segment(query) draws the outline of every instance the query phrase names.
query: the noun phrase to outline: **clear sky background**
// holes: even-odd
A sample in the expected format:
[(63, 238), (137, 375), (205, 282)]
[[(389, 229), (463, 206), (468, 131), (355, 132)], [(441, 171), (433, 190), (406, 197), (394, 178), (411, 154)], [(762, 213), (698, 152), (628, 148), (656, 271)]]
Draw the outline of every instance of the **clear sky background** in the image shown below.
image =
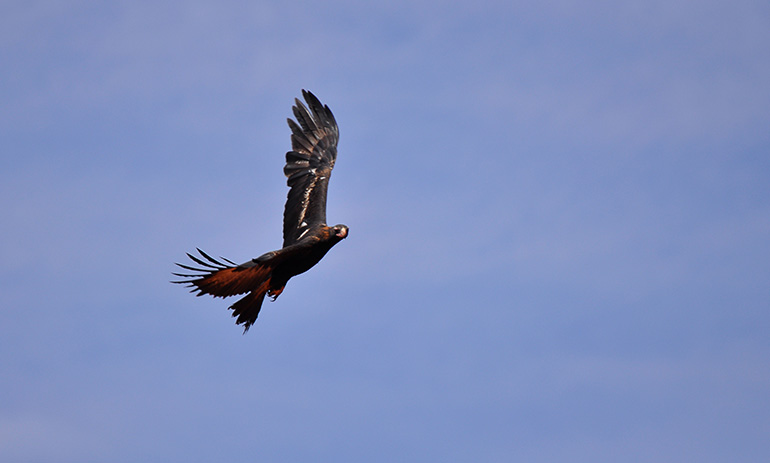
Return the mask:
[[(405, 461), (478, 462), (770, 462), (770, 5), (765, 1), (556, 1), (550, 2), (393, 0), (379, 3), (347, 1), (5, 1), (0, 8), (0, 460), (6, 462), (382, 462)], [(339, 157), (329, 188), (328, 221), (350, 225), (350, 235), (310, 272), (294, 279), (245, 336), (226, 310), (228, 300), (194, 297), (170, 281), (174, 263), (196, 248), (241, 262), (280, 246), (286, 185), (282, 170), (290, 133), (285, 121), (304, 87), (331, 107), (340, 125)]]

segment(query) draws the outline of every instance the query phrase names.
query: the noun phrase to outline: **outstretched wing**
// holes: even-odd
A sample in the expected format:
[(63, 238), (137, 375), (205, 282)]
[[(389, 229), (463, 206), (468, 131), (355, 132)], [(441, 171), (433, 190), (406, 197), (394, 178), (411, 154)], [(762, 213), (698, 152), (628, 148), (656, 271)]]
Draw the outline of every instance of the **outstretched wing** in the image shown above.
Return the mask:
[(179, 277), (185, 278), (185, 280), (172, 281), (171, 283), (184, 284), (192, 288), (191, 292), (199, 296), (209, 294), (215, 297), (227, 297), (246, 293), (257, 289), (269, 276), (272, 269), (271, 261), (263, 263), (253, 260), (240, 265), (226, 259), (220, 258), (227, 263), (218, 261), (199, 249), (202, 259), (188, 253), (188, 257), (201, 267), (194, 267), (177, 263), (176, 265), (184, 269), (196, 273), (172, 273)]
[(311, 92), (302, 90), (307, 106), (296, 98), (293, 110), (296, 121), (287, 119), (291, 130), (292, 151), (287, 152), (284, 173), (288, 178), (287, 183), (290, 188), (284, 213), (283, 247), (290, 245), (301, 239), (307, 231), (319, 225), (326, 225), (326, 203), (328, 183), (337, 155), (337, 146), (339, 135), (337, 124), (328, 106), (323, 105)]
[(171, 282), (173, 283), (184, 284), (192, 288), (191, 292), (195, 293), (199, 296), (209, 294), (218, 297), (225, 297), (249, 293), (229, 307), (233, 312), (233, 317), (237, 317), (236, 323), (244, 325), (244, 334), (256, 320), (258, 316), (265, 296), (271, 288), (271, 272), (274, 265), (283, 257), (277, 252), (271, 252), (243, 264), (237, 265), (231, 261), (221, 258), (225, 263), (218, 261), (199, 249), (200, 258), (188, 253), (188, 256), (200, 267), (195, 267), (177, 263), (179, 267), (195, 273), (173, 273), (185, 279)]

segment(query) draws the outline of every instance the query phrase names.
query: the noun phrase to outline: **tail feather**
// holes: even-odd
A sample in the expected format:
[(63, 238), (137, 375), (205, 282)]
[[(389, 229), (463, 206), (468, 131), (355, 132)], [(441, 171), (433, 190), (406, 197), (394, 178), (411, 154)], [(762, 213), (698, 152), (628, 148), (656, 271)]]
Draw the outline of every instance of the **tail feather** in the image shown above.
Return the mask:
[(233, 311), (232, 316), (237, 317), (236, 324), (244, 326), (244, 335), (256, 321), (266, 294), (270, 284), (270, 280), (268, 279), (260, 285), (260, 287), (240, 299), (229, 307)]

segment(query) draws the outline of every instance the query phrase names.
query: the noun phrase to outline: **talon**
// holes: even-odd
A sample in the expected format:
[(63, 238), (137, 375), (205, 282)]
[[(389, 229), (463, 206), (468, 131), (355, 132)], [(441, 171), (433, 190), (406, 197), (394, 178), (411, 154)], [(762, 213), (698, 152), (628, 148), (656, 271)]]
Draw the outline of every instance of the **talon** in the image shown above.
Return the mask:
[(284, 290), (285, 286), (280, 288), (275, 289), (271, 289), (268, 291), (268, 295), (272, 298), (272, 301), (275, 301), (277, 298), (282, 292)]

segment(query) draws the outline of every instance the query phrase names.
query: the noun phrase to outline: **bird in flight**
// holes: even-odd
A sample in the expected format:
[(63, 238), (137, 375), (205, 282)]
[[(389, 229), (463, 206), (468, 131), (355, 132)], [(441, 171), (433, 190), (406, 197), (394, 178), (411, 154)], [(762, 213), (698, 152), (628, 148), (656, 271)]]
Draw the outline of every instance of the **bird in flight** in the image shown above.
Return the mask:
[(328, 106), (322, 104), (310, 91), (302, 90), (307, 106), (297, 98), (292, 109), (296, 120), (287, 120), (292, 133), (291, 138), (292, 150), (286, 153), (286, 163), (284, 170), (289, 188), (283, 219), (283, 245), (281, 249), (269, 252), (239, 265), (225, 258), (215, 259), (197, 248), (200, 256), (186, 254), (198, 267), (176, 263), (179, 267), (195, 273), (173, 273), (185, 279), (171, 282), (188, 285), (197, 296), (207, 294), (221, 298), (247, 294), (229, 307), (238, 325), (244, 325), (244, 335), (256, 321), (266, 294), (274, 300), (281, 294), (290, 278), (305, 272), (317, 264), (330, 249), (348, 235), (348, 226), (340, 224), (330, 227), (326, 223), (326, 204), (329, 179), (336, 160), (339, 134), (337, 123)]

